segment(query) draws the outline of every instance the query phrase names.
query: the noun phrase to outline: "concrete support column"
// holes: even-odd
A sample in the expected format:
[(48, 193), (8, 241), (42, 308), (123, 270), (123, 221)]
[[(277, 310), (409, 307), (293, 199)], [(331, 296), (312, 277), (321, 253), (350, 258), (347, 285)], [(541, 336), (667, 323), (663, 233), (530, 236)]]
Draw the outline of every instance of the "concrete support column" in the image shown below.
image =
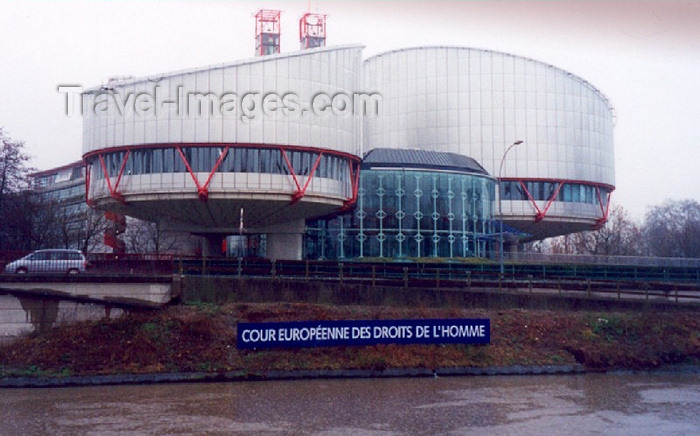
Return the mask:
[(519, 246), (519, 242), (516, 238), (512, 238), (504, 240), (504, 255), (506, 259), (513, 261), (518, 260)]
[(250, 233), (259, 233), (266, 234), (266, 257), (270, 259), (301, 260), (302, 256), (302, 249), (303, 235), (305, 227), (305, 219), (291, 220), (284, 224), (274, 225), (249, 230)]
[(267, 257), (271, 259), (301, 260), (302, 256), (302, 243), (303, 235), (300, 233), (289, 234), (281, 233), (268, 233), (266, 245), (267, 251)]

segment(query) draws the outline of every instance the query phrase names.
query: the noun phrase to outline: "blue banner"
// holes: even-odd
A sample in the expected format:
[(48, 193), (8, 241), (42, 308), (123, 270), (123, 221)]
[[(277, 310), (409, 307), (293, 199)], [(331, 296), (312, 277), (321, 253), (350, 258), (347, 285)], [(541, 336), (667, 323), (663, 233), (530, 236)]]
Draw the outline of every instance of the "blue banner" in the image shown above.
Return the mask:
[(385, 344), (490, 344), (490, 319), (416, 319), (414, 320), (363, 320), (329, 321), (279, 322), (271, 323), (238, 323), (237, 345), (238, 349), (258, 349), (282, 347), (293, 348), (331, 346), (355, 346)]

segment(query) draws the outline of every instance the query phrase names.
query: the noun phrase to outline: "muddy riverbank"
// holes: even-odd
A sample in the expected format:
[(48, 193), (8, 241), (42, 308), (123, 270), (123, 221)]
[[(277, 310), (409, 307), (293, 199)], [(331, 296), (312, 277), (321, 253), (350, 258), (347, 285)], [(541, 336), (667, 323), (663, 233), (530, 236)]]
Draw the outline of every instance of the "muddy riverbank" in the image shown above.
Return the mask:
[[(308, 376), (348, 377), (409, 375), (427, 376), (434, 372), (469, 374), (630, 370), (654, 369), (667, 365), (699, 365), (700, 361), (700, 319), (694, 311), (666, 313), (657, 311), (609, 312), (466, 309), (403, 308), (277, 303), (257, 304), (249, 303), (174, 305), (165, 309), (130, 312), (118, 318), (59, 327), (42, 334), (34, 334), (0, 348), (0, 379), (45, 378), (76, 381), (81, 377), (104, 377), (105, 384), (156, 381), (215, 379), (284, 378), (297, 374)], [(236, 327), (238, 322), (259, 322), (356, 319), (411, 319), (416, 318), (489, 318), (491, 322), (491, 343), (487, 345), (384, 345), (361, 347), (333, 347), (253, 351), (236, 349)]]

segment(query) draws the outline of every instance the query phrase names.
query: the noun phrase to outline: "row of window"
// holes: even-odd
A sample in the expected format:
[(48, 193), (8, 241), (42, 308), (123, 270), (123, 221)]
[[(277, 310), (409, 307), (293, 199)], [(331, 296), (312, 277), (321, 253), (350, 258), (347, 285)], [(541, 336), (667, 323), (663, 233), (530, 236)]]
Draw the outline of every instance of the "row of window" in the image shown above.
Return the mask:
[(605, 205), (610, 191), (605, 188), (599, 188), (600, 198), (596, 189), (596, 186), (585, 184), (562, 182), (528, 181), (502, 181), (500, 184), (500, 192), (502, 200), (521, 200), (525, 201), (529, 200), (528, 192), (534, 201), (549, 201), (556, 193), (555, 201), (580, 203), (598, 204), (601, 202)]
[(374, 231), (361, 231), (357, 229), (336, 229), (327, 227), (330, 223), (323, 222), (315, 227), (308, 227), (304, 240), (305, 259), (321, 259), (385, 258), (394, 259), (432, 257), (449, 258), (487, 257), (491, 254), (493, 239), (485, 235), (492, 232), (491, 223), (481, 222), (477, 232), (469, 232), (459, 233), (442, 230), (436, 231), (431, 230), (415, 231), (404, 233), (398, 232), (394, 229), (388, 229), (381, 233)]
[[(124, 163), (126, 152), (122, 151), (103, 154), (103, 158), (109, 177), (117, 177), (124, 164), (124, 175), (131, 175), (169, 173), (183, 173), (188, 171), (185, 161), (194, 172), (211, 172), (219, 160), (225, 154), (216, 171), (220, 173), (261, 173), (290, 175), (290, 165), (296, 175), (309, 175), (321, 152), (286, 150), (287, 161), (281, 149), (232, 147), (227, 150), (223, 147), (181, 147), (177, 148), (160, 148), (132, 150)], [(350, 163), (347, 157), (322, 153), (314, 174), (317, 177), (332, 179), (346, 182), (350, 180)], [(99, 179), (105, 178), (99, 158), (95, 156), (90, 159), (92, 177)]]
[(85, 194), (85, 185), (83, 180), (83, 183), (67, 188), (62, 189), (58, 189), (50, 191), (47, 189), (44, 195), (48, 198), (56, 201), (73, 200), (77, 199), (79, 201), (84, 198)]
[(56, 173), (49, 174), (36, 177), (39, 187), (44, 188), (50, 187), (55, 184), (68, 181), (72, 181), (84, 178), (84, 168), (82, 165), (73, 168), (69, 168)]

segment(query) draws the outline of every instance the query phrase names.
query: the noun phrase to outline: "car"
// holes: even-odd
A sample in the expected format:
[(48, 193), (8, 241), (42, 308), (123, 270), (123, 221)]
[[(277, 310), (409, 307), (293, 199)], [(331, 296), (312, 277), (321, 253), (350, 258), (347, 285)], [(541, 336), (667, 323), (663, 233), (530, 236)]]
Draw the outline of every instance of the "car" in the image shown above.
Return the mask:
[(6, 273), (19, 273), (17, 274), (40, 272), (55, 272), (71, 274), (85, 273), (87, 269), (87, 261), (83, 253), (78, 250), (66, 249), (46, 249), (35, 251), (25, 256), (6, 265), (5, 270)]

